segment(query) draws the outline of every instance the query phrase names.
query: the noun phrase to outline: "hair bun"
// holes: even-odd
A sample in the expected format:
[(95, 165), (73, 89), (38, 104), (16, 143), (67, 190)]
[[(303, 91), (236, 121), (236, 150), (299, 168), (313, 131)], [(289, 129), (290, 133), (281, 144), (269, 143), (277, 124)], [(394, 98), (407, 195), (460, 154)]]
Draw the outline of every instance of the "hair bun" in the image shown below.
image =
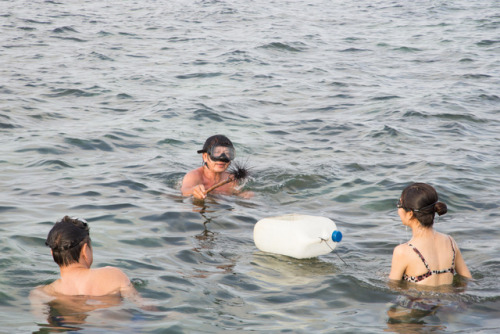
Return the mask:
[(445, 203), (441, 202), (437, 202), (434, 207), (434, 211), (440, 216), (447, 213), (447, 205)]

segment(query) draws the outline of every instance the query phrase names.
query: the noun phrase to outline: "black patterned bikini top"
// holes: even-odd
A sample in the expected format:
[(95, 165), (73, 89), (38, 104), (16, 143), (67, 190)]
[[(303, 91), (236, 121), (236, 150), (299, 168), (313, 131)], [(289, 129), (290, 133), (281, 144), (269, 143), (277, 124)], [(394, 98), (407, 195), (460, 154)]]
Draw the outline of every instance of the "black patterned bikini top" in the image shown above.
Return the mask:
[(416, 247), (409, 243), (408, 244), (418, 255), (424, 264), (427, 269), (427, 272), (421, 275), (414, 277), (416, 276), (409, 276), (405, 274), (403, 274), (403, 280), (405, 280), (409, 282), (417, 283), (434, 274), (439, 274), (448, 273), (455, 274), (455, 251), (453, 245), (453, 243), (450, 236), (450, 241), (453, 252), (453, 255), (452, 264), (450, 268), (442, 270), (430, 270), (428, 263), (426, 261), (423, 256)]

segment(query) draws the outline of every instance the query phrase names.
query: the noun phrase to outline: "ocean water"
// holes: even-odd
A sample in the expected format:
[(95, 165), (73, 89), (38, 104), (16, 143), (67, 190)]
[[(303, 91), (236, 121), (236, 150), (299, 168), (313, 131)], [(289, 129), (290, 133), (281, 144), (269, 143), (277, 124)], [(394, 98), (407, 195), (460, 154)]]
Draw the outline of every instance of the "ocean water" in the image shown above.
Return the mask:
[[(498, 333), (500, 329), (500, 200), (500, 3), (493, 1), (261, 1), (153, 1), (40, 1), (0, 1), (0, 333), (80, 332), (85, 333), (215, 333), (220, 332), (297, 333)], [(454, 236), (475, 279), (465, 284), (460, 278), (449, 288), (430, 292), (388, 283), (393, 248), (412, 237), (399, 220), (395, 206), (403, 187), (414, 181), (432, 183), (450, 210), (436, 221), (437, 230)], [(119, 266), (133, 281), (138, 291), (155, 309), (144, 309), (127, 300), (76, 300), (74, 308), (51, 303), (42, 310), (33, 309), (27, 296), (34, 287), (54, 281), (60, 273), (43, 242), (53, 223), (67, 214), (88, 219), (94, 247), (94, 267)], [(333, 253), (302, 261), (261, 252), (253, 245), (253, 225), (261, 218), (295, 212), (332, 218), (345, 236)], [(236, 144), (237, 160), (251, 168), (251, 178), (242, 186), (256, 194), (252, 199), (215, 195), (202, 204), (180, 195), (179, 185), (185, 172), (202, 165), (197, 151), (208, 136), (223, 132)]]

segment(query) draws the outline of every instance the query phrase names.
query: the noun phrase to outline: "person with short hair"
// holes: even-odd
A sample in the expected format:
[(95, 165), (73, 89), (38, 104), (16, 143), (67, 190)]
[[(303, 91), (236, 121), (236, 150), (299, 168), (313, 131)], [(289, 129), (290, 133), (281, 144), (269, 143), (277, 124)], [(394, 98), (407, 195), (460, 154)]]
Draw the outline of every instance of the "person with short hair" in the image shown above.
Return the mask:
[(53, 226), (48, 235), (46, 241), (46, 245), (50, 247), (54, 261), (59, 265), (61, 277), (52, 283), (48, 285), (38, 287), (39, 292), (43, 292), (49, 295), (70, 295), (101, 296), (115, 294), (134, 299), (138, 298), (138, 294), (126, 274), (118, 268), (109, 266), (95, 269), (90, 268), (93, 262), (93, 251), (89, 231), (89, 227), (87, 223), (84, 219), (72, 218), (65, 216)]
[(442, 215), (448, 211), (445, 203), (439, 201), (437, 191), (431, 186), (424, 183), (413, 183), (404, 189), (397, 205), (399, 215), (404, 226), (409, 226), (412, 230), (412, 238), (409, 242), (396, 246), (393, 253), (391, 269), (389, 280), (403, 280), (414, 283), (431, 286), (435, 286), (452, 283), (455, 273), (467, 278), (472, 277), (458, 246), (451, 236), (436, 231), (433, 227), (435, 213)]
[[(181, 191), (183, 196), (193, 196), (194, 198), (202, 200), (206, 198), (208, 189), (214, 185), (228, 178), (230, 174), (227, 170), (235, 156), (235, 150), (233, 144), (226, 136), (218, 134), (207, 138), (202, 149), (196, 152), (202, 155), (203, 165), (200, 167), (187, 173), (184, 177), (182, 182)], [(239, 185), (236, 180), (230, 182), (215, 189), (213, 192), (225, 194), (238, 194), (244, 197), (252, 197), (252, 192), (241, 193), (235, 188)]]

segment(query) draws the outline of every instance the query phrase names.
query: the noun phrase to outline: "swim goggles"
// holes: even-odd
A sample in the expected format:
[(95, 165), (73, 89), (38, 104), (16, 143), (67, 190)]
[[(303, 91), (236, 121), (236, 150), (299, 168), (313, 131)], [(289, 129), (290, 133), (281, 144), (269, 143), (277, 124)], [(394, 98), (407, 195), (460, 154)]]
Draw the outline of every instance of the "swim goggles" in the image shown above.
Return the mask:
[(437, 201), (433, 203), (423, 207), (419, 209), (415, 209), (407, 208), (402, 205), (401, 198), (397, 203), (397, 205), (396, 205), (398, 209), (401, 208), (405, 209), (406, 211), (411, 210), (414, 212), (418, 212), (423, 211), (429, 209), (437, 203)]

